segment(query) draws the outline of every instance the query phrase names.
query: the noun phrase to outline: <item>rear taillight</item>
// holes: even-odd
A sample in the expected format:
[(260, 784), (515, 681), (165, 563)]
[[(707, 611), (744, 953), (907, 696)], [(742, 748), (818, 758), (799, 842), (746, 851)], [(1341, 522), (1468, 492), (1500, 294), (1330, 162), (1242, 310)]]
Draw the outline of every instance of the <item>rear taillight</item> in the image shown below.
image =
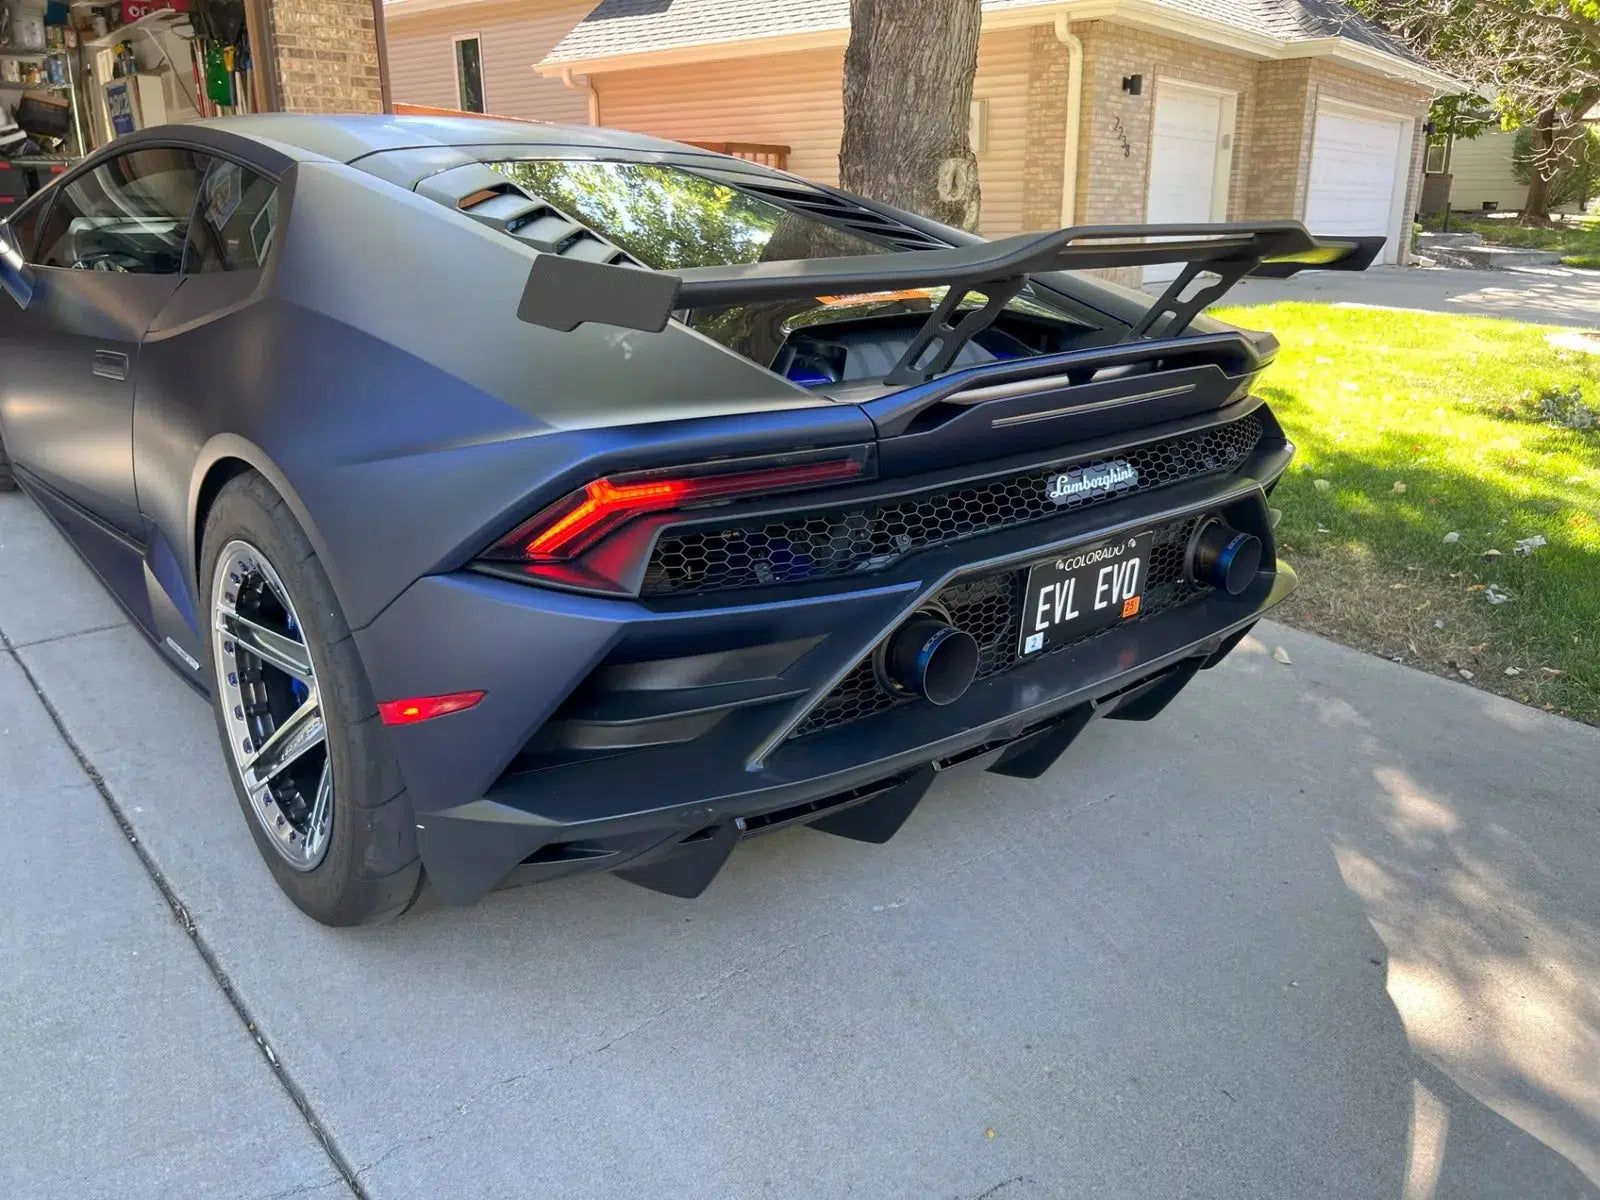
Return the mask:
[[(482, 561), (523, 574), (586, 588), (613, 591), (632, 591), (624, 577), (642, 563), (651, 532), (671, 514), (733, 500), (813, 489), (870, 478), (871, 458), (867, 447), (847, 450), (729, 461), (690, 468), (624, 474), (596, 479), (541, 511), (485, 553)], [(616, 541), (631, 542), (632, 546), (614, 547)], [(594, 557), (604, 561), (584, 563)]]

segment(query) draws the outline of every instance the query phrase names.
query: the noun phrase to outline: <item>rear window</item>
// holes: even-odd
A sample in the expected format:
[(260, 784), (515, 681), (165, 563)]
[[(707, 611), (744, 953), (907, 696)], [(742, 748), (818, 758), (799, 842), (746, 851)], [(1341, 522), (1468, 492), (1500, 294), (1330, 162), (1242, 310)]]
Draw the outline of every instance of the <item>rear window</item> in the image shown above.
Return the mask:
[(549, 202), (652, 269), (670, 271), (697, 267), (885, 253), (890, 247), (688, 171), (659, 164), (571, 160), (501, 161), (488, 164), (527, 190)]
[[(670, 272), (717, 266), (886, 254), (902, 247), (770, 200), (761, 194), (668, 164), (564, 159), (489, 161), (490, 167), (647, 268)], [(805, 387), (821, 387), (881, 379), (902, 359), (947, 288), (925, 287), (695, 309), (681, 316), (694, 330)], [(1076, 348), (1097, 329), (1044, 302), (1030, 288), (1010, 302), (1001, 317), (960, 350), (953, 368)], [(963, 312), (987, 303), (982, 295), (974, 292), (961, 302)]]

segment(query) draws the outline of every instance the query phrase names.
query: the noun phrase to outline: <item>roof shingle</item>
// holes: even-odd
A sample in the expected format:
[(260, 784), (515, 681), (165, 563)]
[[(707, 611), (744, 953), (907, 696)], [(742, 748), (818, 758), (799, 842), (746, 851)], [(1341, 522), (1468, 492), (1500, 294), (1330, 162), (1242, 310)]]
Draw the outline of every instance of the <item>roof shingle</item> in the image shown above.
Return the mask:
[(1274, 35), (1288, 41), (1307, 40), (1339, 36), (1410, 61), (1421, 61), (1404, 43), (1340, 0), (1249, 0), (1269, 22)]
[(546, 62), (558, 62), (848, 28), (850, 0), (787, 0), (782, 4), (764, 0), (600, 0), (589, 16), (568, 32), (546, 57)]
[[(589, 15), (562, 38), (543, 61), (551, 64), (790, 35), (848, 29), (851, 0), (616, 0), (601, 0)], [(1288, 42), (1339, 36), (1411, 61), (1418, 61), (1408, 49), (1339, 0), (1155, 0), (1169, 8)], [(985, 10), (1014, 9), (1041, 6), (1055, 0), (984, 0)]]

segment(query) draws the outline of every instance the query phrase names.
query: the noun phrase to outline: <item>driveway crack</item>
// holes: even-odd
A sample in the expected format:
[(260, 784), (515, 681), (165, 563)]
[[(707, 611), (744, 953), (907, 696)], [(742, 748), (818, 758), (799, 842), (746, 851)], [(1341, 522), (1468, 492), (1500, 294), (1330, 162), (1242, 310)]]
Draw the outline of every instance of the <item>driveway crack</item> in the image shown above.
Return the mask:
[(291, 1197), (307, 1194), (319, 1190), (340, 1179), (340, 1175), (331, 1175), (327, 1177), (306, 1182), (287, 1189), (266, 1194), (257, 1198), (257, 1200), (287, 1200)]
[[(346, 1156), (323, 1126), (308, 1097), (260, 1031), (260, 1024), (236, 991), (213, 950), (172, 885), (146, 849), (125, 812), (95, 765), (73, 736), (62, 717), (9, 637), (0, 629), (0, 650), (14, 661), (79, 766), (94, 787), (176, 921), (189, 940), (275, 1078), (330, 1161), (333, 1168), (358, 1200), (368, 1200)], [(281, 1195), (294, 1195), (294, 1189)]]
[(20, 642), (9, 643), (9, 647), (12, 651), (29, 648), (122, 628), (126, 625), (126, 620), (113, 623), (85, 628)]

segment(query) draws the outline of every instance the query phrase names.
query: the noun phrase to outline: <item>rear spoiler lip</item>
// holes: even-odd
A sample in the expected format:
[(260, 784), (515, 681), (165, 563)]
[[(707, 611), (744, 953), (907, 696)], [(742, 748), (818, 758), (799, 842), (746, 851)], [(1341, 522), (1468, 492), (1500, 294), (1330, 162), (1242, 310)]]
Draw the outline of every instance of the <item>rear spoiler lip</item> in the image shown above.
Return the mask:
[(1233, 328), (1221, 332), (1134, 343), (1087, 347), (1057, 353), (966, 367), (930, 381), (895, 390), (862, 402), (879, 427), (880, 437), (897, 434), (916, 412), (939, 402), (963, 402), (962, 394), (976, 389), (1050, 378), (1076, 371), (1090, 371), (1160, 358), (1164, 355), (1208, 356), (1233, 362), (1218, 363), (1231, 378), (1241, 379), (1257, 375), (1275, 359), (1279, 347), (1276, 339), (1269, 334), (1255, 334)]
[(674, 311), (927, 286), (971, 290), (1009, 280), (1013, 289), (1029, 275), (1055, 271), (1124, 268), (1176, 262), (1236, 279), (1247, 273), (1281, 278), (1308, 269), (1365, 270), (1381, 251), (1385, 238), (1315, 238), (1296, 220), (1204, 224), (1078, 226), (943, 249), (694, 268), (674, 273), (589, 262), (543, 252), (534, 259), (517, 313), (522, 321), (567, 333), (589, 322), (653, 332), (664, 330)]

